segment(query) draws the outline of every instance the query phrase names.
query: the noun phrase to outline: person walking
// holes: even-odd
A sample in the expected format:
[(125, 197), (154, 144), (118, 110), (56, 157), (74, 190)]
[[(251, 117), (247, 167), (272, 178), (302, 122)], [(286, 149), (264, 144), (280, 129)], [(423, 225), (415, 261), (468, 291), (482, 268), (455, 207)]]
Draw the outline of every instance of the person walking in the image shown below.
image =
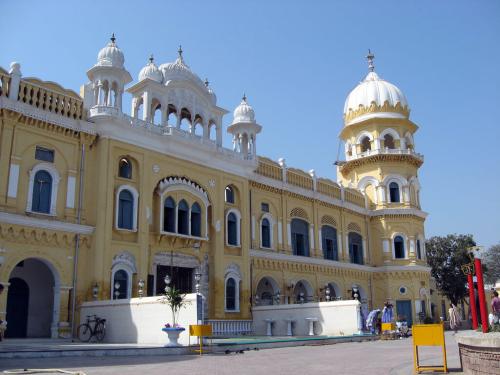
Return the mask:
[(491, 308), (492, 309), (493, 319), (494, 323), (500, 323), (500, 302), (499, 293), (495, 290), (492, 295)]
[(450, 319), (449, 321), (450, 323), (450, 327), (456, 334), (458, 330), (458, 328), (461, 324), (461, 321), (459, 312), (457, 307), (452, 302), (451, 306), (448, 311)]

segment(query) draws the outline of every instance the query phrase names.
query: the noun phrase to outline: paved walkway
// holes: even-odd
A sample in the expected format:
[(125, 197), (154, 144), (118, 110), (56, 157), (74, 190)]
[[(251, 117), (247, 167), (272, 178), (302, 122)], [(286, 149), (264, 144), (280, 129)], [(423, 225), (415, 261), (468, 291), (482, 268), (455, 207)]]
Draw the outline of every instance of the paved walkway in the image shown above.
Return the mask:
[[(80, 371), (88, 375), (124, 374), (124, 375), (141, 373), (150, 375), (170, 373), (200, 373), (221, 375), (230, 374), (284, 374), (288, 375), (310, 373), (316, 375), (324, 374), (375, 375), (406, 375), (413, 374), (412, 338), (403, 340), (347, 343), (331, 345), (279, 348), (245, 352), (244, 354), (231, 354), (215, 353), (201, 357), (197, 355), (133, 357), (78, 357), (27, 359), (3, 359), (0, 363), (0, 370), (20, 368), (57, 368), (73, 371)], [(446, 332), (448, 363), (451, 372), (459, 374), (459, 366), (458, 347), (451, 333)], [(438, 364), (441, 359), (439, 348), (424, 348), (420, 353), (425, 364)]]

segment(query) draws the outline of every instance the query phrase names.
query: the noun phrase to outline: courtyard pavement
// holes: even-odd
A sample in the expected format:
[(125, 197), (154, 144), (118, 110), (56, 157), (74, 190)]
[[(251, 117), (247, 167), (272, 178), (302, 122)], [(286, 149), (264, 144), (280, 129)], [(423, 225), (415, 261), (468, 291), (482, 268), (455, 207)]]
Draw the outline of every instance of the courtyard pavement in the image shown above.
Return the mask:
[[(86, 375), (101, 374), (137, 374), (152, 375), (169, 373), (170, 374), (213, 374), (217, 375), (234, 374), (263, 374), (272, 375), (285, 374), (289, 375), (309, 373), (316, 375), (322, 374), (377, 375), (406, 375), (413, 374), (412, 338), (402, 340), (343, 343), (332, 345), (307, 346), (267, 349), (256, 351), (247, 351), (243, 354), (233, 354), (215, 353), (202, 356), (196, 355), (146, 356), (120, 357), (78, 357), (19, 359), (1, 359), (0, 370), (13, 369), (55, 368), (70, 371), (80, 371)], [(446, 341), (449, 371), (461, 375), (458, 348), (452, 332), (446, 332)], [(442, 358), (440, 349), (431, 347), (419, 350), (424, 365), (439, 364)]]

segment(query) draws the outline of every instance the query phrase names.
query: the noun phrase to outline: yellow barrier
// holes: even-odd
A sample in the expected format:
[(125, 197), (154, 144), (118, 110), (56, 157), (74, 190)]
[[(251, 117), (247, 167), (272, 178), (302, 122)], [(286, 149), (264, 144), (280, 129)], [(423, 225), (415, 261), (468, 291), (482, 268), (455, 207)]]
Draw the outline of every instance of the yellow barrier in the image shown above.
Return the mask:
[(381, 330), (382, 332), (387, 331), (393, 331), (397, 328), (395, 328), (395, 323), (391, 322), (393, 323), (382, 323), (381, 326)]
[(189, 328), (189, 347), (190, 345), (190, 337), (193, 336), (197, 336), (199, 341), (199, 349), (195, 350), (196, 351), (200, 353), (201, 356), (203, 352), (203, 337), (211, 337), (212, 335), (212, 326), (210, 325), (190, 325)]
[[(447, 365), (446, 350), (444, 332), (444, 325), (441, 323), (437, 324), (429, 324), (413, 325), (412, 328), (413, 343), (414, 349), (414, 367), (417, 374), (423, 371), (442, 371), (443, 373), (447, 373)], [(441, 346), (443, 353), (443, 366), (422, 366), (419, 364), (418, 349), (419, 346)]]

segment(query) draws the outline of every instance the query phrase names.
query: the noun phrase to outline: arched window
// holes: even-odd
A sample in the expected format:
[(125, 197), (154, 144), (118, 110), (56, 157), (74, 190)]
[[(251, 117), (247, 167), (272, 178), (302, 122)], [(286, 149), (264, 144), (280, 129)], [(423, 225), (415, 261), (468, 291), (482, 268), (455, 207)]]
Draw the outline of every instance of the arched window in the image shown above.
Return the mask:
[(420, 240), (418, 238), (416, 241), (417, 258), (418, 259), (422, 259), (421, 246)]
[(395, 182), (391, 182), (389, 186), (390, 200), (391, 203), (399, 203), (400, 201), (400, 194), (399, 185)]
[(388, 134), (387, 133), (384, 137), (384, 148), (393, 149), (395, 148), (394, 139), (392, 135)]
[(113, 291), (112, 295), (114, 299), (124, 299), (128, 298), (128, 286), (129, 282), (128, 278), (128, 274), (125, 270), (121, 269), (114, 273), (112, 289)]
[(365, 136), (361, 141), (361, 152), (365, 152), (369, 150), (371, 150), (371, 143), (369, 137)]
[(227, 239), (228, 245), (237, 246), (239, 245), (238, 236), (238, 225), (237, 221), (238, 219), (235, 213), (231, 212), (230, 212), (227, 217)]
[(51, 206), (52, 184), (52, 176), (46, 170), (41, 170), (36, 173), (34, 179), (33, 187), (32, 206), (31, 210), (34, 212), (46, 213), (50, 213)]
[(233, 311), (237, 310), (236, 305), (237, 290), (236, 282), (234, 278), (231, 277), (226, 280), (225, 296), (226, 298), (225, 305), (225, 309), (228, 311)]
[(132, 178), (132, 166), (130, 161), (126, 158), (121, 158), (119, 162), (119, 177), (130, 179)]
[(201, 208), (199, 204), (195, 202), (192, 206), (191, 209), (191, 235), (194, 236), (200, 237), (201, 235)]
[(171, 232), (174, 233), (175, 231), (175, 202), (172, 197), (168, 197), (165, 201), (164, 203), (163, 230), (167, 232)]
[(404, 239), (400, 236), (396, 236), (394, 239), (394, 255), (396, 259), (404, 259), (405, 257), (405, 252)]
[(133, 219), (134, 211), (133, 213), (134, 202), (134, 198), (132, 193), (128, 190), (122, 190), (119, 195), (118, 205), (118, 228), (123, 229), (127, 229), (131, 230), (134, 229), (133, 224)]
[(179, 203), (178, 208), (178, 221), (177, 232), (180, 234), (184, 234), (188, 235), (189, 233), (189, 207), (185, 200), (181, 200)]
[(292, 219), (291, 224), (291, 234), (293, 254), (301, 256), (309, 256), (309, 226), (307, 222), (303, 220), (299, 219)]
[(261, 225), (262, 247), (269, 248), (271, 247), (271, 226), (269, 220), (265, 217), (262, 221)]
[(363, 247), (362, 236), (359, 234), (354, 232), (350, 232), (348, 236), (349, 248), (349, 252), (350, 262), (356, 264), (363, 264)]
[(322, 244), (324, 259), (334, 260), (338, 261), (337, 232), (335, 228), (327, 225), (323, 225), (321, 230), (322, 240)]
[(234, 204), (235, 203), (234, 192), (233, 188), (230, 186), (226, 186), (225, 191), (225, 202), (228, 203)]

